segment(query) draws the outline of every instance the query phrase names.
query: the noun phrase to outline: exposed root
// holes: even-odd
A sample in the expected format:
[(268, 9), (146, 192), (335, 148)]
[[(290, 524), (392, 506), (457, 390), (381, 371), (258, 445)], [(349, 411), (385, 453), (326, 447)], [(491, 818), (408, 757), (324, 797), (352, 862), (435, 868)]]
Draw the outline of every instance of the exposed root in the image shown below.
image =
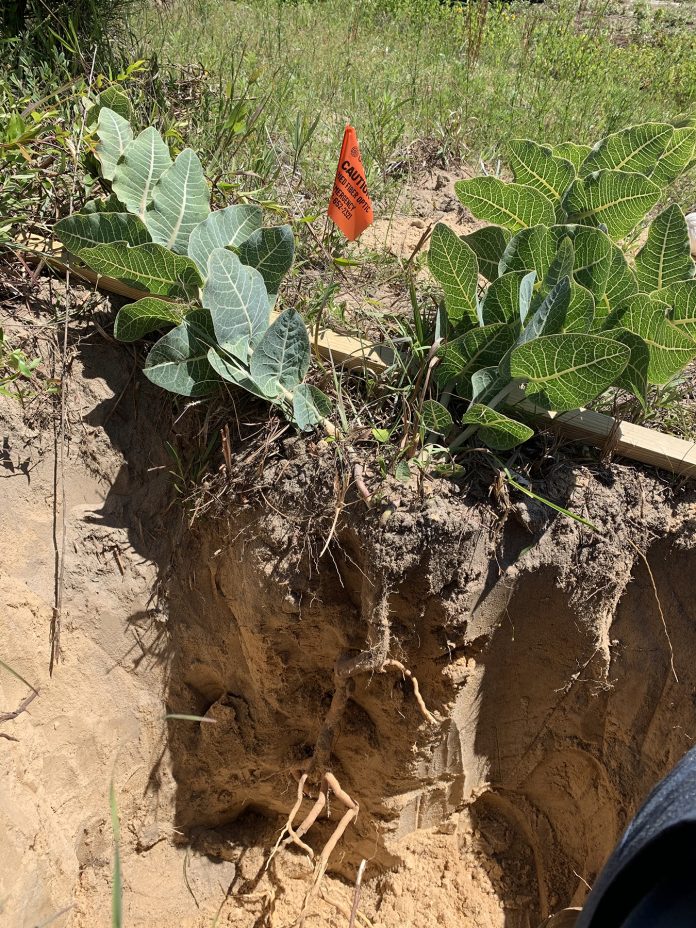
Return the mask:
[(346, 810), (324, 847), (315, 867), (312, 884), (305, 897), (302, 910), (295, 924), (298, 928), (302, 928), (309, 913), (310, 908), (318, 893), (329, 862), (330, 857), (349, 824), (357, 818), (359, 810), (359, 806), (343, 789), (335, 776), (328, 771), (323, 777), (321, 791), (327, 793), (329, 789), (335, 794), (336, 798), (346, 806)]
[(380, 670), (385, 671), (391, 668), (400, 671), (403, 675), (411, 680), (416, 701), (424, 717), (432, 724), (437, 724), (437, 719), (427, 708), (420, 692), (418, 681), (411, 671), (406, 668), (401, 662), (393, 659), (387, 659)]
[(313, 825), (328, 802), (329, 790), (346, 807), (346, 811), (338, 823), (323, 849), (315, 865), (311, 886), (305, 897), (300, 915), (295, 923), (297, 928), (301, 928), (309, 914), (309, 910), (318, 893), (332, 853), (350, 823), (356, 819), (359, 811), (359, 806), (343, 788), (333, 772), (326, 771), (322, 778), (318, 797), (308, 814), (298, 828), (294, 829), (294, 820), (304, 799), (304, 789), (309, 773), (305, 773), (299, 778), (296, 802), (289, 814), (288, 819), (276, 843), (269, 856), (265, 869), (266, 871), (280, 848), (292, 844), (302, 849), (314, 861), (315, 853), (301, 838)]
[(294, 820), (302, 804), (304, 796), (303, 791), (308, 775), (307, 772), (300, 777), (298, 784), (297, 795), (296, 801), (288, 816), (287, 822), (282, 830), (272, 851), (266, 863), (265, 869), (267, 870), (277, 851), (288, 843), (292, 843), (299, 847), (313, 860), (314, 858), (314, 853), (313, 849), (303, 842), (299, 834), (294, 830), (293, 826)]
[(679, 679), (676, 671), (674, 659), (674, 652), (665, 617), (653, 573), (645, 553), (629, 538), (628, 541), (644, 562), (653, 590), (660, 618), (664, 632), (668, 647), (671, 671), (674, 678), (675, 682), (679, 683)]
[[(362, 673), (382, 673), (393, 669), (411, 680), (416, 702), (424, 718), (431, 724), (437, 724), (437, 719), (427, 708), (421, 694), (417, 679), (403, 663), (388, 656), (391, 643), (391, 631), (389, 619), (389, 586), (383, 578), (378, 583), (366, 583), (363, 589), (363, 613), (368, 619), (368, 649), (356, 655), (346, 654), (338, 656), (334, 669), (335, 687), (330, 706), (319, 733), (312, 756), (303, 766), (298, 785), (296, 801), (266, 864), (267, 869), (280, 848), (293, 844), (307, 854), (310, 860), (315, 860), (315, 852), (302, 840), (327, 805), (329, 792), (333, 793), (346, 809), (315, 863), (312, 884), (305, 897), (301, 911), (295, 923), (295, 928), (302, 928), (318, 895), (331, 855), (348, 827), (358, 816), (359, 806), (343, 788), (331, 770), (331, 758), (339, 726), (355, 686), (353, 678)], [(304, 800), (304, 789), (309, 776), (320, 772), (321, 776), (319, 793), (313, 805), (300, 825), (295, 829), (294, 822)], [(358, 912), (361, 871), (356, 886), (356, 895), (353, 908), (345, 910), (352, 927), (357, 922), (370, 925)]]
[(367, 507), (371, 509), (372, 503), (371, 494), (364, 480), (364, 469), (362, 463), (356, 462), (353, 466), (353, 476), (355, 484)]

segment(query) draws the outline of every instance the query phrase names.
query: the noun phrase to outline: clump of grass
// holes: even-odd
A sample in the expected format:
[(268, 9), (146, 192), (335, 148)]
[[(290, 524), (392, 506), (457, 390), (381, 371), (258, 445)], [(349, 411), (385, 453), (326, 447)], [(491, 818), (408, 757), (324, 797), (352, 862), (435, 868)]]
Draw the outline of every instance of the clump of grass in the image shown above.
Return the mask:
[(0, 38), (21, 38), (24, 52), (29, 52), (37, 62), (52, 56), (59, 49), (67, 52), (73, 71), (82, 70), (83, 60), (82, 49), (95, 50), (100, 61), (114, 63), (112, 51), (125, 36), (126, 14), (129, 8), (135, 5), (136, 0), (7, 0), (0, 7)]

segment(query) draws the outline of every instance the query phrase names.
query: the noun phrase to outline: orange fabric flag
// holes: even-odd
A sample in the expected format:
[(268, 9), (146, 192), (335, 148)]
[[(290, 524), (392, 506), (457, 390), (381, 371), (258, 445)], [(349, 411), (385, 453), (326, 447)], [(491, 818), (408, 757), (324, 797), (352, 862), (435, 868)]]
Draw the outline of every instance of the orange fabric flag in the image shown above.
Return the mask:
[(373, 211), (368, 191), (356, 131), (349, 124), (345, 130), (337, 171), (328, 211), (328, 216), (351, 242), (356, 240), (360, 235), (373, 221)]

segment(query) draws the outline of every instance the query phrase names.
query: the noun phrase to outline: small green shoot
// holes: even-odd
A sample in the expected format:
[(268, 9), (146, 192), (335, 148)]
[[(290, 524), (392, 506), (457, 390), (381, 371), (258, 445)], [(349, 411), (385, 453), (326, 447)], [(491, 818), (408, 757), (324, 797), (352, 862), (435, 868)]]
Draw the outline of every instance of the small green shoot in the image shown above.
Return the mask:
[(122, 928), (123, 924), (122, 915), (122, 878), (120, 848), (120, 825), (116, 797), (114, 781), (112, 776), (109, 789), (109, 800), (113, 837), (114, 850), (112, 880), (112, 928)]

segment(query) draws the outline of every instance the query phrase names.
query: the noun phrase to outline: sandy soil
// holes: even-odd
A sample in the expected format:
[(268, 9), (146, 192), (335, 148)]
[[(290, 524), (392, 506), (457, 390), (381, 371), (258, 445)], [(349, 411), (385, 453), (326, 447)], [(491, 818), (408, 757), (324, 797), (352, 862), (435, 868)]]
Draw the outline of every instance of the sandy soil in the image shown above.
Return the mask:
[[(696, 534), (694, 495), (670, 492), (663, 479), (628, 467), (587, 468), (547, 463), (543, 492), (598, 524), (598, 535), (532, 501), (501, 506), (443, 480), (418, 488), (387, 482), (373, 510), (349, 496), (334, 529), (336, 458), (324, 444), (286, 439), (269, 453), (253, 492), (229, 500), (224, 515), (189, 528), (172, 496), (169, 404), (136, 373), (130, 353), (102, 336), (91, 319), (72, 329), (67, 403), (69, 424), (63, 469), (58, 463), (57, 525), (54, 529), (56, 409), (0, 401), (3, 442), (0, 572), (3, 608), (0, 657), (40, 691), (24, 712), (0, 725), (0, 895), (4, 924), (29, 928), (50, 922), (62, 928), (100, 928), (110, 923), (113, 846), (107, 794), (112, 779), (120, 815), (125, 926), (156, 928), (291, 926), (306, 906), (306, 924), (346, 926), (359, 860), (367, 860), (357, 924), (397, 928), (441, 923), (460, 928), (533, 928), (552, 911), (580, 902), (629, 817), (652, 784), (692, 745), (696, 734), (692, 550)], [(299, 848), (285, 847), (265, 866), (297, 795), (297, 776), (310, 771), (296, 823), (309, 811), (327, 768), (361, 808), (331, 855), (330, 874), (309, 902), (313, 865)], [(415, 673), (431, 722), (419, 710), (411, 681), (396, 670), (360, 672), (352, 678), (321, 764), (317, 762), (344, 661), (382, 653)], [(54, 532), (60, 548), (63, 510), (67, 530), (60, 659), (50, 675), (50, 633), (55, 591)], [(318, 855), (346, 809), (334, 795), (305, 840)], [(25, 685), (0, 667), (0, 709), (12, 712), (29, 693)], [(201, 715), (206, 723), (165, 719), (166, 712)], [(633, 544), (646, 551), (652, 577)], [(656, 604), (654, 579), (667, 627)]]

